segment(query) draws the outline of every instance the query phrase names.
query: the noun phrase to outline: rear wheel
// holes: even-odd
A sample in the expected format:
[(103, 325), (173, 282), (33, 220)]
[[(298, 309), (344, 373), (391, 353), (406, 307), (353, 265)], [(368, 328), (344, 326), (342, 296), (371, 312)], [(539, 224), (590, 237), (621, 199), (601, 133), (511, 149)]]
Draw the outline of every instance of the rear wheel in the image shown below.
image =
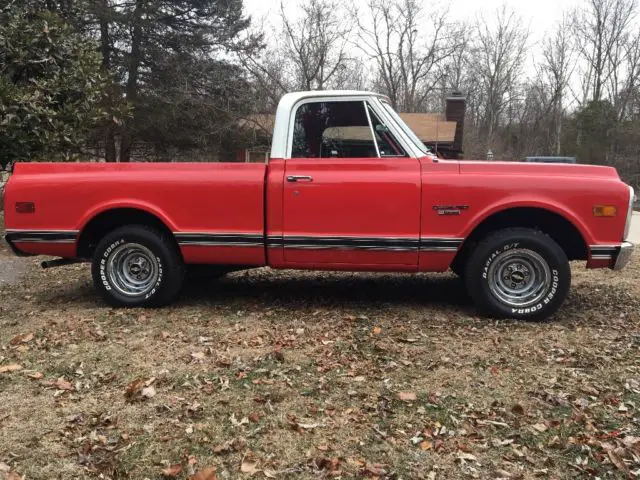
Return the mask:
[(497, 317), (527, 320), (542, 320), (552, 315), (562, 305), (569, 291), (571, 280), (571, 272), (566, 254), (555, 241), (540, 231), (524, 228), (515, 228), (494, 232), (479, 243), (470, 256), (465, 273), (465, 280), (469, 293), (477, 307), (484, 313)]
[(95, 286), (110, 305), (121, 307), (156, 307), (166, 305), (175, 299), (182, 285), (184, 276), (184, 266), (174, 242), (155, 229), (139, 225), (132, 225), (119, 228), (108, 234), (101, 240), (94, 253), (92, 265), (92, 274)]

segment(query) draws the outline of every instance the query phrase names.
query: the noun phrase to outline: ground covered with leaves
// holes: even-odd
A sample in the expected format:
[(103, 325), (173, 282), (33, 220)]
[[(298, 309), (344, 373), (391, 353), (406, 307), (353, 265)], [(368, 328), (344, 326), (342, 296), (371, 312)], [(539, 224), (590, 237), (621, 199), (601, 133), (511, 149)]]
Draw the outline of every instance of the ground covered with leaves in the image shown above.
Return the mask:
[[(581, 263), (574, 266), (574, 288), (563, 310), (548, 323), (498, 321), (477, 317), (458, 279), (449, 275), (389, 275), (255, 271), (237, 273), (217, 282), (188, 286), (176, 306), (159, 310), (117, 310), (106, 307), (94, 292), (86, 264), (45, 271), (38, 269), (39, 259), (26, 259), (22, 279), (0, 284), (0, 479), (129, 478), (395, 478), (412, 479), (493, 478), (632, 478), (640, 475), (640, 259), (639, 255), (625, 272), (586, 271)], [(5, 246), (0, 247), (0, 270), (10, 255)]]

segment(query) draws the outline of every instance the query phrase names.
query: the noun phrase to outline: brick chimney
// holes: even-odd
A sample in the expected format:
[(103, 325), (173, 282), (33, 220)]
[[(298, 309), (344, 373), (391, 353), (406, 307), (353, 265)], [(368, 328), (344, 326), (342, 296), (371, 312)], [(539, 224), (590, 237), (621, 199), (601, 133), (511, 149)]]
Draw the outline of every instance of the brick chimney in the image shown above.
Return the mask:
[(466, 110), (466, 98), (460, 91), (453, 91), (446, 99), (446, 104), (445, 117), (447, 121), (453, 121), (457, 122), (453, 147), (453, 150), (458, 151), (461, 158), (463, 150), (464, 123)]

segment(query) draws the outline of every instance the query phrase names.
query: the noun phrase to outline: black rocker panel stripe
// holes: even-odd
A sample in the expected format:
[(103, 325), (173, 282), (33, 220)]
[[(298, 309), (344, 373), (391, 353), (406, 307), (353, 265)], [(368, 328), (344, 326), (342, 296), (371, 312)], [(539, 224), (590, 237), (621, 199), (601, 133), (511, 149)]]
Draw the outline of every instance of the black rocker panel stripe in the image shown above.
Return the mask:
[(77, 236), (77, 232), (47, 231), (8, 231), (5, 237), (8, 242), (19, 243), (21, 242), (26, 243), (70, 243), (75, 242)]

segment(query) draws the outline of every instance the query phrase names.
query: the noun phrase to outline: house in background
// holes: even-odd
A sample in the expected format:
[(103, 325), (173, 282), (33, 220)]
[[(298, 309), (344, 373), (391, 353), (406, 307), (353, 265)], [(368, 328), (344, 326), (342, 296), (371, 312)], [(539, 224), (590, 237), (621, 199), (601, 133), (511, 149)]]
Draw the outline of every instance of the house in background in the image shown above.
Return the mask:
[[(466, 111), (466, 99), (460, 92), (453, 92), (446, 100), (446, 108), (444, 113), (400, 113), (401, 117), (424, 144), (442, 158), (451, 159), (460, 159), (463, 155), (464, 120)], [(240, 149), (234, 154), (235, 162), (264, 163), (268, 160), (270, 152), (270, 144), (275, 122), (275, 115), (267, 114), (255, 114), (239, 121), (239, 125), (248, 132), (253, 141), (253, 146)], [(357, 132), (353, 131), (356, 135), (353, 140), (357, 142)]]

